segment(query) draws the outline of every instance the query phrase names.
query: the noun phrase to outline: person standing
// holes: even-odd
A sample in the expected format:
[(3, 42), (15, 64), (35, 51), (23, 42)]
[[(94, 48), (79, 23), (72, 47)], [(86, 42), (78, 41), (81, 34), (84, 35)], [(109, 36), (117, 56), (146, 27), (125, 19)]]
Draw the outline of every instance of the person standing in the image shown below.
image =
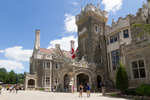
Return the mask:
[(53, 85), (51, 88), (53, 92)]
[(67, 86), (65, 86), (65, 89), (67, 93)]
[(74, 94), (74, 89), (75, 87), (73, 85), (73, 92)]
[(10, 94), (12, 90), (12, 86), (10, 86)]
[(90, 86), (88, 82), (86, 87), (87, 89), (87, 97), (90, 97)]
[(18, 92), (18, 86), (16, 84), (16, 95)]
[(81, 96), (82, 98), (83, 87), (80, 83), (79, 89), (78, 87), (79, 93), (79, 98)]
[(0, 95), (2, 92), (2, 86), (0, 86)]

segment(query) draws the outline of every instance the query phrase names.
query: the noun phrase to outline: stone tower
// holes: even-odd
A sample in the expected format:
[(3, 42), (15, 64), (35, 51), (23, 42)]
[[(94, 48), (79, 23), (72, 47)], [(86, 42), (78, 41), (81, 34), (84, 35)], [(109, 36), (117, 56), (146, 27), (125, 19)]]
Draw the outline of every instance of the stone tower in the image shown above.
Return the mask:
[(35, 50), (40, 49), (40, 35), (41, 31), (40, 30), (36, 30), (35, 33), (36, 35), (35, 40), (35, 44), (34, 49), (37, 49)]
[(106, 11), (102, 11), (99, 7), (99, 3), (96, 8), (93, 4), (88, 4), (84, 9), (82, 6), (81, 13), (76, 16), (76, 24), (78, 27), (78, 60), (80, 60), (84, 57), (86, 61), (90, 62), (99, 63), (100, 63), (104, 61), (105, 64), (106, 58), (106, 49), (104, 37), (106, 23), (108, 20), (108, 13)]

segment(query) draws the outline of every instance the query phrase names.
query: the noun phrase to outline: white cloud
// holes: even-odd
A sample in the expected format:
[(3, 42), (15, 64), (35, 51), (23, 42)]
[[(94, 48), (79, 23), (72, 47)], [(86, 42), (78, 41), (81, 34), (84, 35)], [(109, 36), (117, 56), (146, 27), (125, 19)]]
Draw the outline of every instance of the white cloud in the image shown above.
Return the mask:
[(24, 69), (23, 64), (15, 61), (9, 60), (0, 60), (0, 67), (3, 68), (4, 68), (8, 71), (18, 69)]
[(29, 61), (29, 59), (32, 54), (32, 51), (34, 50), (24, 49), (26, 50), (21, 49), (24, 47), (20, 46), (16, 46), (14, 47), (8, 48), (4, 50), (0, 50), (3, 51), (0, 53), (5, 53), (5, 56), (10, 59), (13, 59), (19, 61)]
[(122, 3), (123, 0), (103, 0), (102, 3), (103, 4), (105, 5), (105, 10), (109, 12), (110, 11), (114, 12), (114, 14), (117, 10), (121, 9)]
[(4, 53), (4, 50), (0, 50), (0, 53)]
[(50, 41), (50, 45), (49, 45), (48, 49), (51, 48), (55, 48), (55, 44), (59, 44), (62, 46), (60, 46), (62, 50), (65, 50), (70, 51), (70, 40), (74, 40), (75, 42), (75, 50), (77, 48), (78, 44), (77, 36), (75, 39), (75, 36), (71, 35), (73, 36), (66, 37), (62, 37), (62, 39), (57, 39)]
[(65, 26), (65, 28), (64, 28), (68, 34), (69, 33), (77, 32), (77, 27), (75, 23), (75, 16), (74, 16), (70, 14), (65, 14), (66, 19), (64, 20)]
[(71, 2), (71, 4), (75, 5), (79, 5), (78, 4), (77, 2)]

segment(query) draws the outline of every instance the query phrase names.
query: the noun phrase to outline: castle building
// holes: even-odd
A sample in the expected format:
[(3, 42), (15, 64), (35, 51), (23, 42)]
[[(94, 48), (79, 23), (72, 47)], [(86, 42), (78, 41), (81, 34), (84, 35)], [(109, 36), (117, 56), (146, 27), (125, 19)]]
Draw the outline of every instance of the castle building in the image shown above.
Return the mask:
[[(85, 8), (81, 7), (81, 13), (76, 16), (76, 24), (78, 28), (78, 46), (75, 59), (72, 59), (70, 55), (70, 51), (61, 50), (59, 43), (55, 45), (55, 48), (45, 49), (40, 47), (40, 35), (41, 31), (36, 29), (35, 34), (35, 43), (33, 53), (30, 59), (30, 73), (25, 76), (24, 87), (26, 89), (44, 88), (44, 90), (51, 90), (51, 86), (56, 87), (56, 90), (60, 91), (64, 91), (66, 85), (71, 92), (74, 85), (76, 91), (78, 91), (77, 87), (81, 84), (85, 86), (88, 83), (90, 83), (92, 90), (100, 91), (101, 86), (100, 83), (104, 84), (106, 88), (106, 91), (110, 91), (115, 84), (116, 72), (118, 68), (118, 62), (121, 61), (124, 63), (127, 74), (129, 78), (129, 82), (130, 88), (135, 88), (140, 85), (144, 83), (150, 83), (150, 74), (148, 73), (150, 70), (150, 51), (149, 53), (150, 47), (150, 35), (146, 34), (137, 38), (137, 34), (142, 30), (133, 28), (132, 25), (136, 23), (150, 23), (150, 0), (147, 0), (147, 4), (143, 3), (143, 8), (140, 8), (136, 14), (136, 16), (132, 15), (128, 15), (124, 18), (120, 17), (116, 23), (113, 19), (111, 26), (106, 25), (108, 18), (108, 12), (100, 10), (99, 3), (96, 8), (93, 4), (89, 4), (85, 6)], [(70, 41), (70, 50), (75, 47), (74, 41)], [(84, 92), (86, 89), (84, 87)]]

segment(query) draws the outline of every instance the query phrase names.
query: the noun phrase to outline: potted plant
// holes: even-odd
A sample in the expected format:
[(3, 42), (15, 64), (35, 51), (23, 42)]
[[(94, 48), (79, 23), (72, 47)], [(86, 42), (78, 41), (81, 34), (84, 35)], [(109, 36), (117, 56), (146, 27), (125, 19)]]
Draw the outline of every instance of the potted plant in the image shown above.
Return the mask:
[(95, 92), (95, 87), (93, 83), (93, 92)]

